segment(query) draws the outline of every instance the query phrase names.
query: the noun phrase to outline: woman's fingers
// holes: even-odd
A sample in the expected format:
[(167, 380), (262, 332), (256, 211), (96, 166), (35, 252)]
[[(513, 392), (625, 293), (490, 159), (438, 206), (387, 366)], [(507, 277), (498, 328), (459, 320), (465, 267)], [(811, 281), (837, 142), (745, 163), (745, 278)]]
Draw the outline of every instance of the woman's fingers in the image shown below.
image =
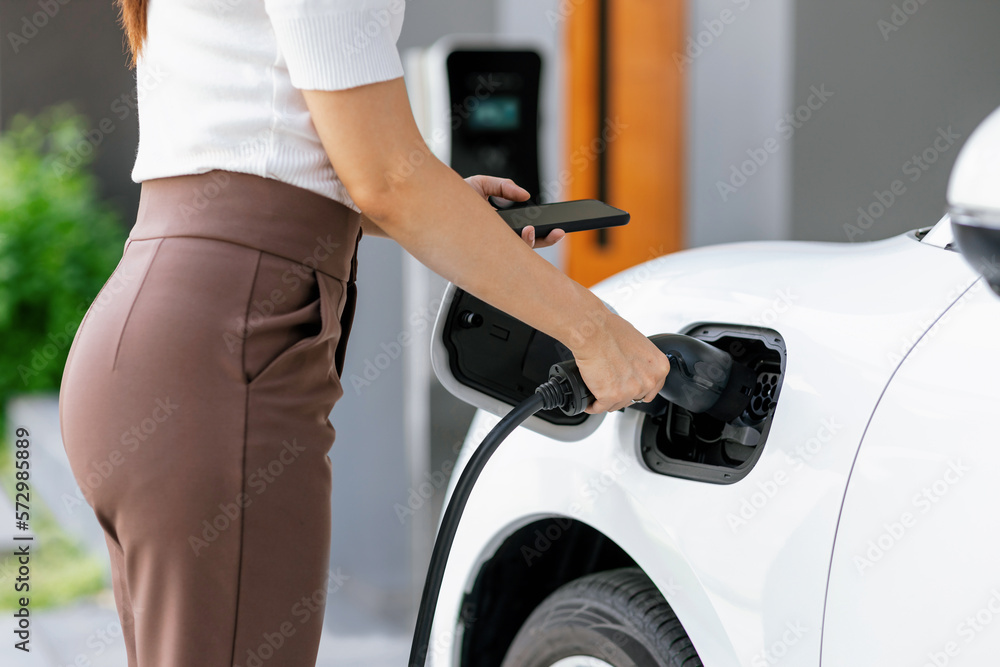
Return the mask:
[(560, 229), (555, 229), (549, 232), (545, 237), (540, 239), (536, 237), (534, 227), (529, 225), (523, 228), (521, 234), (522, 239), (531, 247), (538, 249), (552, 246), (565, 236), (565, 231)]
[(552, 246), (562, 239), (567, 233), (561, 229), (553, 229), (543, 238), (537, 239), (534, 246), (536, 248), (543, 248)]
[(535, 248), (535, 234), (533, 226), (528, 226), (523, 228), (521, 233), (521, 237), (530, 247)]
[[(493, 197), (498, 200), (512, 202), (524, 201), (530, 198), (530, 193), (516, 184), (513, 180), (484, 175), (476, 175), (463, 179), (484, 198)], [(533, 226), (523, 227), (521, 234), (522, 239), (532, 248), (543, 248), (552, 246), (565, 236), (564, 230), (558, 229), (552, 230), (542, 239), (538, 239)]]
[(527, 190), (517, 185), (513, 180), (484, 175), (474, 175), (464, 180), (485, 198), (491, 196), (505, 199), (516, 202), (527, 200), (530, 196)]

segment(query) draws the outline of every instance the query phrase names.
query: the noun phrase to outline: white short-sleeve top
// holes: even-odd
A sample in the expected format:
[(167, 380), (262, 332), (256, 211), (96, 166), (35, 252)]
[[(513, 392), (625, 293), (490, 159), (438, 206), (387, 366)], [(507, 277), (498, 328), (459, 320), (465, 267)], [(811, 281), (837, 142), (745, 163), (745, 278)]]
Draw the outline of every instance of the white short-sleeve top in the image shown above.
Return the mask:
[(273, 178), (322, 194), (358, 210), (336, 175), (310, 117), (301, 90), (339, 90), (400, 77), (403, 70), (396, 44), (402, 24), (405, 0), (149, 0), (146, 43), (136, 65), (139, 135), (136, 158), (131, 176), (136, 181), (222, 169)]

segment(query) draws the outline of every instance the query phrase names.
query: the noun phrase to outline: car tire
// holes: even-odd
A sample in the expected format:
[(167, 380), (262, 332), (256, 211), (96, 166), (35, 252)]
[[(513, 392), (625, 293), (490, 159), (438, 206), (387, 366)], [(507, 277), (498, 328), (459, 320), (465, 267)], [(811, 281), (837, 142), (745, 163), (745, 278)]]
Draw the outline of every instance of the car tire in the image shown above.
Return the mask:
[(651, 580), (638, 568), (625, 568), (592, 574), (565, 584), (550, 595), (532, 612), (515, 637), (501, 667), (700, 667), (702, 663), (676, 615)]

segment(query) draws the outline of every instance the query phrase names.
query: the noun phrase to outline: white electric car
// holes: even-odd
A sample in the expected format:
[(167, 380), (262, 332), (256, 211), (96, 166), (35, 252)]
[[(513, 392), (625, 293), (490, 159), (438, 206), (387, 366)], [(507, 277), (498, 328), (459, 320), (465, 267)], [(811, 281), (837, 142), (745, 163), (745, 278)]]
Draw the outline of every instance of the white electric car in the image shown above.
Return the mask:
[[(688, 250), (644, 263), (598, 284), (593, 292), (644, 333), (684, 332), (724, 349), (757, 372), (757, 387), (747, 412), (737, 424), (693, 414), (664, 401), (605, 415), (535, 415), (501, 444), (473, 489), (456, 536), (434, 619), (430, 657), (435, 665), (487, 667), (773, 666), (996, 666), (1000, 654), (1000, 482), (1000, 369), (1000, 110), (973, 134), (958, 159), (949, 189), (951, 214), (933, 226), (872, 243), (757, 242)], [(524, 390), (543, 376), (555, 343), (451, 286), (435, 327), (433, 366), (447, 388), (480, 408), (464, 445), (465, 458)]]

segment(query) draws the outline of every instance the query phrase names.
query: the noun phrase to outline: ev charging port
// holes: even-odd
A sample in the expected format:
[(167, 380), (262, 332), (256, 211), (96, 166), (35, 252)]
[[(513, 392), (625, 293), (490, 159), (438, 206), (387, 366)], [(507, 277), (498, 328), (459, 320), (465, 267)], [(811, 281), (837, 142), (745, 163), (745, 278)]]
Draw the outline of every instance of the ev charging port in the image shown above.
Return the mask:
[(749, 403), (741, 415), (727, 422), (705, 414), (695, 414), (659, 397), (645, 408), (639, 437), (642, 456), (649, 469), (660, 474), (701, 481), (725, 484), (735, 482), (745, 476), (756, 463), (764, 447), (779, 397), (785, 365), (785, 345), (779, 334), (769, 329), (718, 324), (703, 324), (683, 333), (704, 341), (730, 354), (734, 360), (747, 366), (757, 375)]
[[(513, 406), (530, 396), (539, 385), (547, 381), (550, 367), (556, 362), (572, 359), (572, 353), (556, 340), (462, 290), (456, 289), (443, 326), (442, 339), (447, 350), (450, 372), (459, 383)], [(587, 419), (587, 413), (569, 417), (557, 408), (538, 412), (537, 417), (554, 425), (565, 426), (579, 425)]]

